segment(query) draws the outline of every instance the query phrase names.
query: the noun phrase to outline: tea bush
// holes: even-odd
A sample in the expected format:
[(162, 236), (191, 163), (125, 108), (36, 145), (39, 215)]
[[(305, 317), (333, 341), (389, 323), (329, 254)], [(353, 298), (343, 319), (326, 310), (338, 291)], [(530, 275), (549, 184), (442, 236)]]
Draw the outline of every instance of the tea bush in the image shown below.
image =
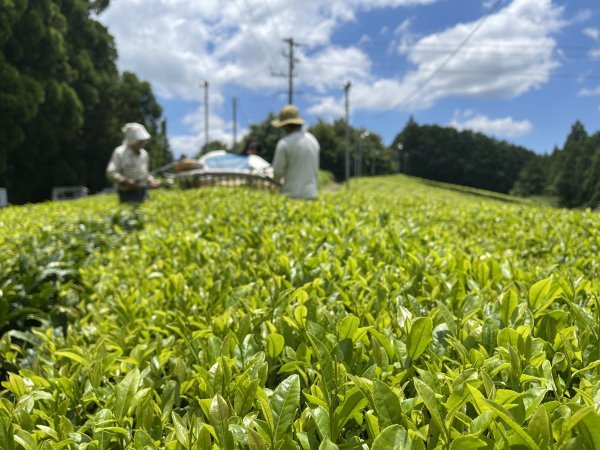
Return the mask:
[[(226, 188), (158, 192), (136, 212), (118, 207), (113, 196), (0, 210), (4, 268), (0, 296), (5, 316), (39, 317), (32, 323), (19, 322), (0, 339), (0, 352), (5, 370), (0, 397), (0, 441), (6, 449), (33, 448), (113, 449), (136, 448), (197, 449), (409, 449), (600, 448), (600, 328), (598, 314), (600, 267), (600, 219), (597, 213), (543, 208), (505, 198), (488, 199), (483, 192), (458, 193), (401, 176), (353, 180), (351, 189), (325, 193), (315, 202), (295, 201), (263, 191)], [(65, 314), (63, 322), (51, 321), (56, 307)], [(24, 271), (17, 261), (23, 257), (30, 262)], [(35, 311), (16, 311), (33, 303)], [(43, 283), (31, 289), (31, 277)]]

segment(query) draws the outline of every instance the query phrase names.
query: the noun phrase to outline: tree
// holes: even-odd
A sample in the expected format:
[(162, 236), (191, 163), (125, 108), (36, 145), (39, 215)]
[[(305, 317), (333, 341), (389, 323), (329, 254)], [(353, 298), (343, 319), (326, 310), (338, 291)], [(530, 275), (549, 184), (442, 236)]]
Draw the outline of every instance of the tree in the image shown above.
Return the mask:
[(591, 163), (589, 153), (585, 148), (585, 143), (588, 137), (587, 133), (583, 125), (577, 120), (572, 127), (570, 133), (567, 138), (560, 157), (560, 167), (556, 185), (561, 205), (568, 207), (573, 207), (582, 205), (584, 200), (581, 189), (581, 181), (585, 166)]
[(585, 188), (589, 195), (587, 201), (588, 207), (597, 208), (600, 206), (600, 133), (596, 133), (590, 140), (590, 145), (594, 150), (594, 154), (592, 162), (585, 176), (584, 183)]
[(61, 156), (63, 142), (75, 136), (83, 121), (84, 106), (72, 85), (74, 72), (69, 60), (68, 48), (66, 44), (67, 22), (56, 1), (32, 0), (10, 2), (7, 9), (2, 8), (2, 57), (0, 61), (3, 81), (0, 88), (0, 96), (9, 108), (2, 108), (0, 136), (9, 143), (4, 150), (4, 165), (3, 182), (8, 188), (9, 202), (37, 201), (48, 198), (52, 181), (61, 174), (69, 171), (64, 165), (57, 167), (55, 163)]
[(0, 139), (0, 185), (8, 187), (9, 202), (16, 203), (49, 199), (52, 186), (86, 184), (93, 192), (107, 185), (104, 169), (112, 151), (123, 139), (119, 128), (126, 122), (137, 121), (143, 123), (156, 138), (149, 145), (152, 161), (157, 163), (169, 158), (170, 152), (160, 122), (161, 110), (148, 83), (138, 80), (134, 74), (126, 73), (120, 76), (116, 67), (117, 54), (113, 39), (104, 26), (90, 17), (92, 12), (99, 13), (109, 5), (107, 0), (17, 0), (3, 3), (0, 13)]
[[(319, 120), (310, 130), (320, 143), (321, 150), (320, 159), (321, 169), (332, 172), (337, 181), (345, 181), (346, 123), (342, 118), (330, 123)], [(350, 127), (349, 134), (349, 141), (351, 156), (350, 161), (351, 165), (357, 162), (364, 168), (363, 175), (371, 173), (373, 163), (377, 174), (391, 173), (391, 151), (382, 144), (381, 137), (375, 133), (370, 133), (363, 138), (359, 137), (367, 130)], [(355, 158), (358, 151), (360, 162)]]
[(513, 186), (520, 171), (529, 160), (536, 156), (532, 151), (490, 138), (482, 134), (469, 131), (459, 131), (451, 127), (429, 126), (419, 126), (411, 117), (402, 132), (397, 135), (393, 142), (392, 148), (397, 148), (398, 144), (402, 144), (400, 157), (404, 166), (403, 170), (408, 174), (429, 179), (507, 193)]
[(271, 123), (275, 118), (274, 113), (269, 113), (265, 120), (257, 124), (250, 125), (250, 132), (247, 139), (256, 139), (260, 144), (260, 152), (259, 156), (270, 162), (273, 158), (276, 145), (279, 139), (284, 136), (283, 131), (279, 128), (272, 126)]
[(345, 180), (345, 122), (342, 118), (330, 124), (319, 120), (317, 124), (312, 127), (310, 131), (313, 133), (319, 142), (321, 150), (320, 153), (320, 168), (332, 172), (337, 182)]
[(519, 172), (516, 180), (511, 191), (512, 194), (526, 197), (537, 195), (543, 195), (545, 190), (548, 176), (544, 169), (549, 161), (550, 157), (546, 155), (540, 155), (537, 157), (533, 158), (527, 162)]

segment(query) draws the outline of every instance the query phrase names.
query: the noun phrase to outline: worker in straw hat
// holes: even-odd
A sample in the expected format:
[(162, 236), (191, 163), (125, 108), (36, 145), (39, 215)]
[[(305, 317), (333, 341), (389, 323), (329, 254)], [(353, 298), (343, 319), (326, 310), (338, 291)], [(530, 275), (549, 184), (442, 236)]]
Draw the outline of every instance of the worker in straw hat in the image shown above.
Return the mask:
[(271, 122), (273, 126), (282, 128), (286, 135), (278, 141), (275, 151), (272, 165), (275, 179), (282, 180), (281, 192), (294, 198), (313, 199), (317, 197), (320, 146), (317, 140), (310, 132), (301, 130), (304, 120), (300, 117), (298, 108), (293, 105), (287, 105), (279, 112), (279, 117)]
[(114, 150), (106, 171), (107, 178), (114, 183), (119, 195), (119, 199), (121, 203), (142, 203), (147, 197), (147, 188), (157, 187), (161, 184), (151, 176), (149, 172), (149, 157), (147, 151), (143, 148), (151, 137), (143, 125), (136, 123), (128, 123), (121, 128), (124, 135), (124, 139), (122, 144)]

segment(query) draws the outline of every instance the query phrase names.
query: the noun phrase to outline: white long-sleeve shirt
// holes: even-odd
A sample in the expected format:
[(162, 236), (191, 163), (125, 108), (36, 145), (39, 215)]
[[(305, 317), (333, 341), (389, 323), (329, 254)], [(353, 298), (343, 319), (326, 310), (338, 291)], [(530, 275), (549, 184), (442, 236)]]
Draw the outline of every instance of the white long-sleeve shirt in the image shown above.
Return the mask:
[(149, 157), (147, 152), (142, 148), (138, 153), (126, 145), (121, 145), (114, 150), (106, 170), (106, 174), (108, 179), (115, 184), (118, 189), (123, 189), (123, 184), (127, 179), (132, 179), (139, 183), (143, 183), (149, 181)]
[(283, 179), (283, 184), (280, 192), (295, 198), (314, 199), (317, 197), (320, 146), (317, 140), (310, 132), (301, 130), (287, 135), (278, 141), (276, 148), (273, 161), (273, 167), (274, 177), (278, 179)]

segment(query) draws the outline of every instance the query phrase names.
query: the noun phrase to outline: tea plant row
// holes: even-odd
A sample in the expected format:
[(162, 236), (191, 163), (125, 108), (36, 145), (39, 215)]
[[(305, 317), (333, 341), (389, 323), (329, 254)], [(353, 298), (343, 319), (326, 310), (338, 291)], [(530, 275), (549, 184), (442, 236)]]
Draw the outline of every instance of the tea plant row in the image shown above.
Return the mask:
[(598, 303), (600, 290), (600, 218), (596, 212), (549, 209), (453, 192), (399, 177), (355, 181), (351, 190), (322, 194), (318, 202), (297, 202), (266, 192), (237, 189), (156, 192), (137, 212), (119, 208), (113, 196), (3, 210), (0, 214), (3, 229), (0, 284), (0, 318), (5, 331), (0, 341), (3, 375), (0, 397), (0, 441), (5, 449), (115, 449), (132, 448), (203, 449), (409, 449), (600, 448), (600, 328)]

